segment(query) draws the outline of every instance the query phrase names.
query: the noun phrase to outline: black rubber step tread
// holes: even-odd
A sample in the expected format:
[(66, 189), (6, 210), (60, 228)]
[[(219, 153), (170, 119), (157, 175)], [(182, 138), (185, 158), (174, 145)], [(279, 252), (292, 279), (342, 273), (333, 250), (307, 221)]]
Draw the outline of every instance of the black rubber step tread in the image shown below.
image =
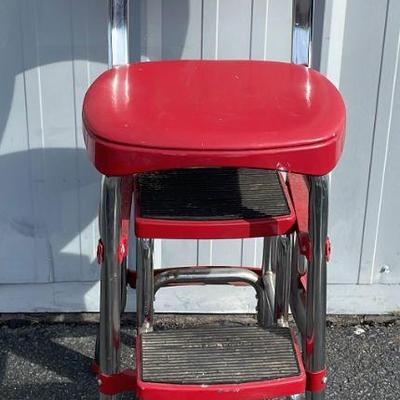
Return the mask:
[(217, 384), (240, 383), (270, 380), (300, 375), (300, 371), (294, 348), (293, 339), (289, 328), (271, 328), (265, 329), (255, 326), (229, 327), (201, 328), (150, 332), (142, 335), (142, 381), (175, 384)]
[(286, 198), (277, 172), (269, 170), (240, 168), (198, 168), (194, 169), (180, 169), (141, 174), (138, 176), (140, 209), (141, 217), (147, 218), (181, 220), (217, 220), (266, 218), (286, 215), (290, 213)]

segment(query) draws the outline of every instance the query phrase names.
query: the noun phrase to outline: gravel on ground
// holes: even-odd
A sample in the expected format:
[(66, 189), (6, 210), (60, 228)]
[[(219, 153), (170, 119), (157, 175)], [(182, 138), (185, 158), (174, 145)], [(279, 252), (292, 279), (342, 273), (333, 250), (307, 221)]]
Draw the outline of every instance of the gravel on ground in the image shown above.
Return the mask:
[[(9, 320), (0, 322), (0, 399), (9, 400), (49, 400), (98, 399), (97, 381), (90, 371), (97, 327), (95, 323), (40, 323), (24, 320)], [(327, 324), (327, 354), (329, 366), (328, 400), (350, 400), (357, 399), (400, 400), (400, 319), (394, 319), (376, 323), (372, 320), (355, 321), (337, 318)], [(122, 363), (124, 367), (132, 367), (134, 363), (134, 322), (128, 320), (123, 323), (122, 332)], [(195, 326), (200, 323), (198, 318), (189, 316), (158, 316), (157, 321), (158, 329), (165, 329)], [(247, 324), (255, 321), (250, 316), (222, 316), (210, 317), (204, 316), (199, 319), (201, 324)], [(124, 394), (121, 399), (134, 399), (133, 394)]]

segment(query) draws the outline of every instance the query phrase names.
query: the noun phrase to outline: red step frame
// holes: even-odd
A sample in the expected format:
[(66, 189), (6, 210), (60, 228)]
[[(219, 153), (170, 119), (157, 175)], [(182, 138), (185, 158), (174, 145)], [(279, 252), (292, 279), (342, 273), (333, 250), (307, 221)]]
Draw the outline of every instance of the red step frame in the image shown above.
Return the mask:
[(279, 173), (279, 176), (283, 190), (289, 209), (289, 214), (282, 216), (266, 218), (250, 219), (214, 220), (203, 221), (183, 220), (172, 220), (144, 218), (140, 216), (140, 204), (136, 191), (135, 194), (135, 233), (137, 237), (167, 239), (223, 239), (246, 238), (283, 235), (292, 231), (296, 222), (296, 216), (291, 197), (286, 184)]
[(273, 399), (306, 392), (306, 375), (297, 338), (293, 330), (292, 333), (300, 372), (298, 376), (291, 377), (266, 381), (258, 381), (239, 384), (191, 385), (167, 384), (163, 383), (145, 382), (141, 380), (141, 339), (140, 334), (136, 340), (136, 361), (137, 369), (136, 396), (141, 400), (228, 400), (258, 400)]

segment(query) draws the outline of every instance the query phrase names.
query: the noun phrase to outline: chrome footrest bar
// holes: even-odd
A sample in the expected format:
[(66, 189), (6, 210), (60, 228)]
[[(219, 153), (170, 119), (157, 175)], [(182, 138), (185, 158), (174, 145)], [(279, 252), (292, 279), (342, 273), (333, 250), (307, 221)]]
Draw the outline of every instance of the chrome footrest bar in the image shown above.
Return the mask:
[(268, 326), (272, 325), (272, 314), (270, 305), (264, 289), (262, 279), (255, 272), (242, 268), (205, 268), (200, 267), (196, 268), (178, 268), (164, 271), (156, 275), (154, 285), (154, 291), (157, 292), (161, 287), (194, 284), (207, 284), (211, 285), (226, 284), (233, 284), (244, 283), (252, 286), (256, 292), (258, 303), (258, 319), (261, 326)]

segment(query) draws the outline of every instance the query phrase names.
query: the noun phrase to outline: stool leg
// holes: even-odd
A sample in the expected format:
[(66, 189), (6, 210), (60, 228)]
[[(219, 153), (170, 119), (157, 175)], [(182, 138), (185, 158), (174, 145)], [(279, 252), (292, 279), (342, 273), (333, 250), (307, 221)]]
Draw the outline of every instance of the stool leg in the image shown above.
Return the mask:
[[(121, 303), (121, 266), (119, 260), (118, 252), (120, 241), (121, 215), (121, 178), (113, 177), (103, 177), (101, 191), (100, 218), (101, 223), (100, 230), (101, 235), (104, 245), (104, 259), (101, 272), (100, 313), (100, 338), (99, 342), (100, 352), (100, 372), (107, 374), (115, 374), (119, 372), (120, 368), (120, 325)], [(118, 397), (100, 394), (100, 399), (104, 400), (109, 399), (115, 399)]]
[[(121, 265), (121, 317), (124, 312), (126, 308), (127, 298), (127, 257), (125, 257)], [(99, 338), (100, 334), (100, 330), (98, 329), (96, 337), (95, 346), (95, 350), (94, 361), (97, 366), (101, 365), (100, 364), (100, 340)]]
[[(312, 247), (312, 257), (308, 268), (306, 308), (306, 334), (304, 347), (305, 351), (305, 363), (306, 371), (316, 373), (325, 370), (325, 338), (326, 316), (326, 247), (328, 216), (328, 191), (329, 181), (327, 176), (320, 177), (310, 177), (310, 236)], [(321, 400), (325, 399), (325, 390), (318, 392), (307, 392), (306, 400)]]
[(289, 302), (291, 278), (292, 251), (293, 235), (280, 236), (278, 240), (277, 252), (278, 256), (277, 262), (275, 294), (275, 321), (278, 325), (288, 327), (289, 306)]
[(149, 239), (137, 238), (137, 261), (136, 265), (137, 271), (136, 293), (137, 297), (137, 328), (139, 334), (151, 331), (153, 329), (154, 309), (154, 276), (153, 263), (154, 241), (153, 239)]

